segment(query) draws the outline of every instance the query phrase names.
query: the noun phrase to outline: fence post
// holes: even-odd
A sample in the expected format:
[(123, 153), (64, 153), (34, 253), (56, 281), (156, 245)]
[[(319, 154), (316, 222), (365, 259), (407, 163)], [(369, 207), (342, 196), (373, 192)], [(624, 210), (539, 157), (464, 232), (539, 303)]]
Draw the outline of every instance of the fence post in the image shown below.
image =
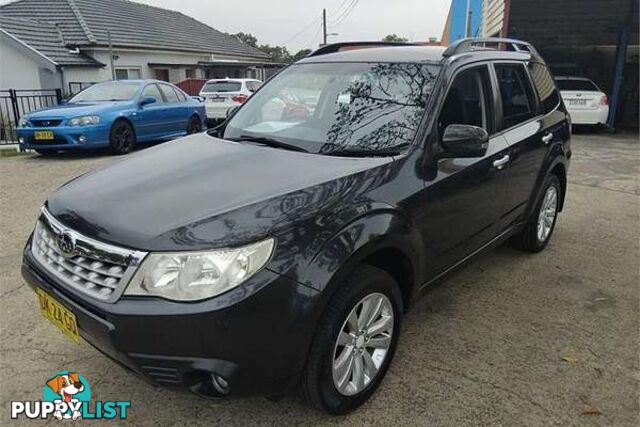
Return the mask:
[(14, 119), (14, 120), (16, 127), (18, 123), (20, 118), (20, 113), (18, 108), (17, 97), (15, 89), (9, 89), (10, 100), (11, 102)]
[(55, 89), (57, 104), (61, 104), (60, 103), (62, 100), (62, 90), (60, 88), (56, 88), (58, 89)]

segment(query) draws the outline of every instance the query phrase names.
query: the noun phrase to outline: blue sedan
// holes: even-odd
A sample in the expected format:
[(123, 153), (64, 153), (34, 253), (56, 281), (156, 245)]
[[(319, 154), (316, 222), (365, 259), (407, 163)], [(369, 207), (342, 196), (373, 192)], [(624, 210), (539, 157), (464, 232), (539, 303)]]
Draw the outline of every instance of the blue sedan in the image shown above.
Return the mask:
[(201, 131), (206, 117), (204, 104), (191, 97), (172, 84), (155, 80), (121, 80), (96, 84), (77, 94), (66, 103), (55, 107), (30, 113), (21, 118), (17, 129), (20, 143), (23, 148), (33, 149), (42, 154), (50, 154), (58, 151), (102, 147), (110, 147), (114, 153), (123, 154), (130, 152), (137, 144), (174, 138)]

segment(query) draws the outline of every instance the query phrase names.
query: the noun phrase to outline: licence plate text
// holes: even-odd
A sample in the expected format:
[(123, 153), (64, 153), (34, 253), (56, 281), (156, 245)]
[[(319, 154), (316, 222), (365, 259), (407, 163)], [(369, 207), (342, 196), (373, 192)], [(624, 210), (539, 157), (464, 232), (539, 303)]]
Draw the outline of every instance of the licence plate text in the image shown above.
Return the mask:
[(80, 340), (79, 331), (75, 314), (66, 308), (47, 293), (40, 289), (36, 290), (38, 297), (41, 314), (61, 330), (75, 342), (79, 344)]
[(53, 131), (36, 131), (35, 130), (34, 135), (35, 140), (53, 140), (54, 136)]

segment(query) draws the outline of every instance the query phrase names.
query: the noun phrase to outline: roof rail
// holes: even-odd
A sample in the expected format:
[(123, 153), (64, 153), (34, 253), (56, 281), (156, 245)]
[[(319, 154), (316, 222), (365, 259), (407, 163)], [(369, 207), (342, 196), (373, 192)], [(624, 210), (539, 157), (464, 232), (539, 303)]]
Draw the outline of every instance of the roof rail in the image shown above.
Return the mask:
[[(449, 57), (459, 53), (468, 52), (473, 50), (479, 46), (481, 49), (494, 49), (486, 45), (488, 44), (499, 44), (498, 50), (509, 50), (524, 53), (528, 53), (533, 57), (540, 60), (541, 58), (535, 48), (529, 43), (521, 40), (506, 38), (488, 37), (490, 38), (465, 38), (457, 41), (449, 45), (443, 54), (444, 57)], [(502, 48), (499, 46), (505, 46)]]
[(359, 41), (355, 42), (343, 42), (325, 45), (314, 51), (307, 56), (310, 57), (319, 56), (327, 54), (339, 52), (345, 50), (353, 50), (379, 47), (402, 46), (416, 46), (416, 43), (395, 42), (374, 41)]

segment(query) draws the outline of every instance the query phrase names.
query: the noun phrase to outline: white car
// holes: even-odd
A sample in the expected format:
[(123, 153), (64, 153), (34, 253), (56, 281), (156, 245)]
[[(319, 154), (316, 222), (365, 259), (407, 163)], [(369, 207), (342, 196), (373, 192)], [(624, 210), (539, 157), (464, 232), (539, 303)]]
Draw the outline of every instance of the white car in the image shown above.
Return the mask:
[(579, 77), (556, 77), (555, 80), (565, 105), (570, 115), (572, 123), (578, 125), (601, 125), (606, 123), (609, 111), (609, 103), (608, 96), (602, 91), (598, 87), (594, 82), (587, 78)]
[(244, 103), (262, 84), (261, 80), (251, 79), (213, 79), (206, 82), (198, 94), (205, 99), (205, 103), (206, 115), (209, 120), (214, 120), (225, 119), (229, 109)]

